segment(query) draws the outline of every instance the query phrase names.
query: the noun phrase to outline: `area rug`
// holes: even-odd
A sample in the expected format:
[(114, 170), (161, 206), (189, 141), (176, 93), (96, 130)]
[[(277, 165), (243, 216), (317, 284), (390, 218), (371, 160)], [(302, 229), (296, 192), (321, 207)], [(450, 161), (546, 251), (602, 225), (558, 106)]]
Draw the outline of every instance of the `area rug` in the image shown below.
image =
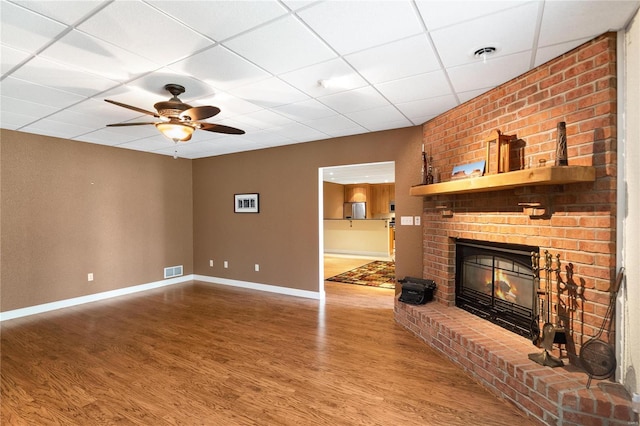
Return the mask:
[(394, 289), (396, 280), (395, 273), (395, 263), (388, 261), (376, 261), (326, 279), (329, 281), (360, 285), (370, 286), (390, 289)]

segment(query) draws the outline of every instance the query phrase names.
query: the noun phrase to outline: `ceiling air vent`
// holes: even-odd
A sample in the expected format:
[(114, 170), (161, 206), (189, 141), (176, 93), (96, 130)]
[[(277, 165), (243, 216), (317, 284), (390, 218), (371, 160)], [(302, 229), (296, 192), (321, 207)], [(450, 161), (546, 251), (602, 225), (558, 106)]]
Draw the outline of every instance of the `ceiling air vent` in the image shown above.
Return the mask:
[(184, 266), (180, 265), (179, 266), (167, 267), (164, 268), (164, 277), (165, 279), (180, 276), (184, 275), (183, 274), (183, 267)]

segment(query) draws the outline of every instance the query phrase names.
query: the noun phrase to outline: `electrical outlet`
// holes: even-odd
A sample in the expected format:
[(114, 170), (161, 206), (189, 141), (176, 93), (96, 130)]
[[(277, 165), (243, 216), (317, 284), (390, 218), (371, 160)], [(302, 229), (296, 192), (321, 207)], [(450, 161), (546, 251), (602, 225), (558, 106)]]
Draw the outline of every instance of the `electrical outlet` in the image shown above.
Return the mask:
[(417, 227), (418, 226), (421, 224), (421, 216), (415, 216), (414, 219), (414, 223)]
[(224, 268), (228, 268), (228, 261), (225, 260), (223, 264), (224, 266)]
[(212, 267), (213, 267), (213, 262), (212, 258), (209, 262), (209, 266)]
[(260, 268), (259, 264), (255, 264), (254, 266), (254, 270), (257, 272), (259, 272)]
[(88, 273), (88, 276), (87, 277), (89, 282), (93, 281), (94, 279), (94, 274), (92, 273)]

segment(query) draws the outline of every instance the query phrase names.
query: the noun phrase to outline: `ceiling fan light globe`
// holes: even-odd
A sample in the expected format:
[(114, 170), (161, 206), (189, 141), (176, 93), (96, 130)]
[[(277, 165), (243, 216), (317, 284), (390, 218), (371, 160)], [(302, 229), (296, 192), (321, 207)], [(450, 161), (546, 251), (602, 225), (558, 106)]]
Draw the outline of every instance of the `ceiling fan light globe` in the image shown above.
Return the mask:
[(162, 122), (155, 124), (156, 128), (166, 137), (174, 141), (186, 141), (190, 140), (195, 129), (192, 127), (184, 124), (176, 123), (166, 123)]

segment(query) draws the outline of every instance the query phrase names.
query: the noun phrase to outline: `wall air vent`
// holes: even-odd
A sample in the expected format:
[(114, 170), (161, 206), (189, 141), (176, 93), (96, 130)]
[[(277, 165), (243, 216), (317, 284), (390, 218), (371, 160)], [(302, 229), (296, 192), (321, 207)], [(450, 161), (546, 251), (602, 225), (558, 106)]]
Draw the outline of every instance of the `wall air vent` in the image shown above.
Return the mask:
[(178, 266), (168, 267), (164, 268), (164, 277), (165, 279), (170, 278), (181, 276), (183, 275), (183, 267), (184, 266), (180, 265)]

